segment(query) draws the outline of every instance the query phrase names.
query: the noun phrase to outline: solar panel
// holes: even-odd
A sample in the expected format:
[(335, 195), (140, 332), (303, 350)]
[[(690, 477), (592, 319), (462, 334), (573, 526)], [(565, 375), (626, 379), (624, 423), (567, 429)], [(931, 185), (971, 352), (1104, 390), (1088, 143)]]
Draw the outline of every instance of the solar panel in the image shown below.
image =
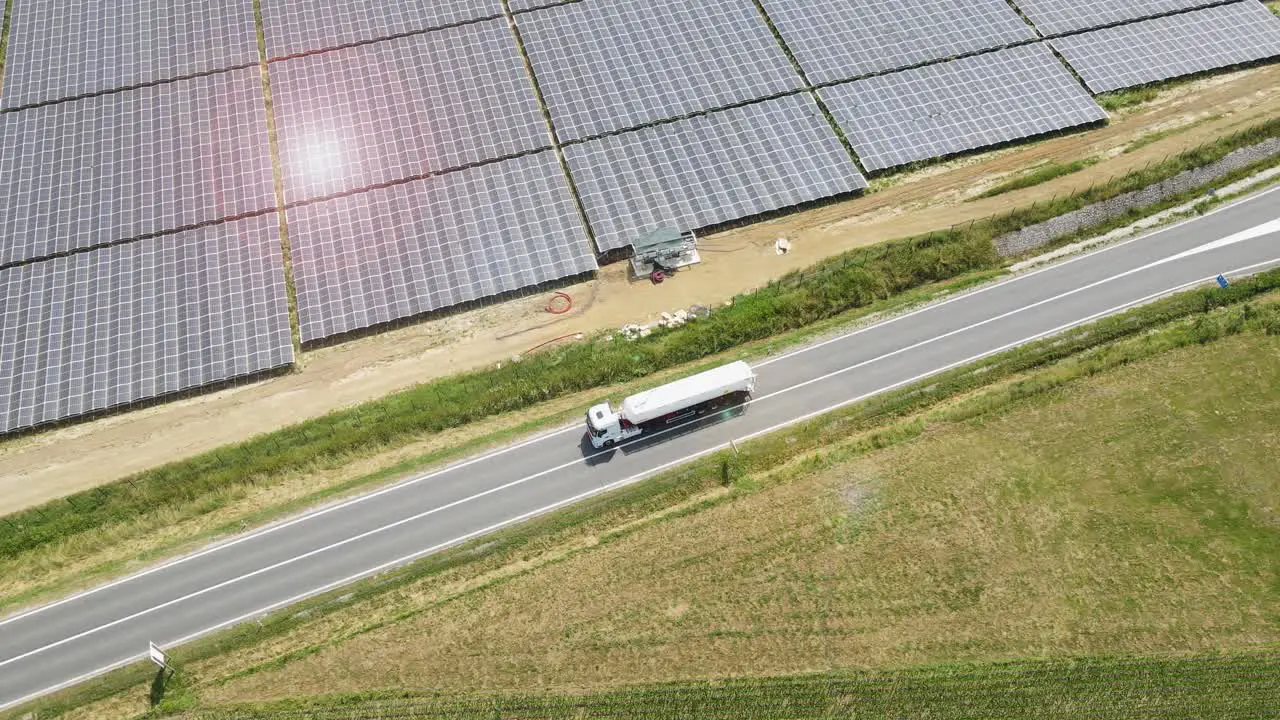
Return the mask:
[(594, 270), (596, 262), (558, 160), (548, 151), (292, 208), (287, 211), (302, 340), (306, 342)]
[(1010, 141), (1105, 119), (1106, 115), (1047, 47), (1037, 43), (823, 88), (819, 92), (868, 170), (877, 170)]
[(203, 0), (199, 2), (175, 2), (171, 0), (20, 0), (13, 2), (9, 42), (0, 108), (13, 108), (252, 64), (259, 60), (252, 4), (244, 0)]
[(806, 92), (567, 146), (563, 150), (601, 252), (628, 246), (644, 234), (663, 227), (686, 231), (733, 220), (867, 187), (865, 181), (812, 98)]
[(611, 0), (607, 2), (578, 2), (516, 16), (525, 47), (561, 140), (579, 139), (799, 89), (804, 86), (751, 0), (702, 0), (696, 4), (681, 0)]
[(278, 229), (278, 216), (270, 214), (0, 270), (0, 433), (30, 427), (223, 381), (291, 363), (293, 355)]
[(270, 72), (287, 199), (292, 202), (371, 186), (550, 146), (550, 135), (510, 29), (504, 20), (493, 20), (274, 63)]
[(569, 2), (577, 2), (581, 0), (509, 0), (508, 5), (513, 13), (542, 8)]
[(1014, 0), (1015, 3), (1045, 36), (1061, 34), (1211, 5), (1222, 0)]
[(1280, 55), (1280, 19), (1255, 0), (1180, 14), (1053, 40), (1051, 44), (1079, 74), (1093, 92), (1098, 93), (1263, 59)]
[(268, 57), (276, 58), (382, 39), (413, 32), (437, 28), (478, 19), (500, 17), (503, 11), (499, 0), (434, 0), (430, 2), (402, 2), (398, 0), (363, 0), (359, 2), (324, 0), (261, 0), (263, 27)]
[(261, 80), (256, 67), (0, 114), (0, 265), (43, 257), (54, 253), (95, 246), (273, 208), (275, 203)]
[(1036, 38), (1035, 31), (1003, 0), (762, 0), (765, 9), (810, 80), (816, 84), (839, 81), (989, 49)]

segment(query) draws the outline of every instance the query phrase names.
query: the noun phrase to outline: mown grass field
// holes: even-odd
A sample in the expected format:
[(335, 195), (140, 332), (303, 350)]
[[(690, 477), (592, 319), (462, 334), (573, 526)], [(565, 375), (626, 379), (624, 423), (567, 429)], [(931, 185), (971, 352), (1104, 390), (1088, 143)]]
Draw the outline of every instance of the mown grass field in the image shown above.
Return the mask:
[(513, 573), (475, 578), (470, 587), (420, 587), (389, 593), (380, 606), (395, 612), (372, 624), (377, 607), (365, 607), (306, 636), (316, 644), (302, 651), (301, 635), (193, 666), (203, 703), (221, 703), (384, 688), (536, 690), (543, 687), (608, 688), (619, 684), (1043, 657), (1140, 655), (1276, 648), (1280, 643), (1280, 571), (1273, 558), (1280, 541), (1280, 337), (1255, 330), (1213, 340), (1200, 317), (1169, 331), (1123, 341), (877, 429), (879, 441), (855, 432), (769, 472), (740, 474), (733, 488), (710, 491), (663, 515), (543, 556), (525, 556)]
[(902, 718), (990, 718), (994, 717), (1079, 718), (1264, 718), (1280, 714), (1280, 652), (1171, 658), (1100, 658), (1077, 660), (945, 665), (877, 672), (866, 671), (644, 686), (600, 693), (453, 696), (436, 694), (387, 694), (330, 700), (275, 703), (257, 707), (192, 712), (192, 720), (268, 720), (287, 717), (329, 718), (520, 718), (525, 720), (600, 717), (658, 720), (681, 717), (772, 720), (847, 717)]

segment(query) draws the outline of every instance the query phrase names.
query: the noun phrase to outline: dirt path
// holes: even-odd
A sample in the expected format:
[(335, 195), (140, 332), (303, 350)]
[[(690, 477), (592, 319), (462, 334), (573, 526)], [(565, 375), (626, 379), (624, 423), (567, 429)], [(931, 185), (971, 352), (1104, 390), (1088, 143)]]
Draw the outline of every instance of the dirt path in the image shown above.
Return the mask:
[[(1084, 188), (1280, 113), (1280, 67), (1272, 66), (1211, 78), (1165, 92), (1162, 97), (1131, 112), (1117, 113), (1108, 127), (962, 159), (891, 179), (866, 196), (707, 236), (701, 242), (704, 262), (659, 286), (629, 281), (625, 263), (605, 267), (594, 280), (565, 289), (575, 298), (575, 310), (563, 317), (546, 314), (547, 292), (304, 353), (298, 371), (267, 380), (15, 440), (0, 445), (0, 513), (12, 511), (395, 391), (431, 378), (500, 361), (558, 336), (651, 320), (660, 312), (699, 303), (714, 304), (784, 273), (853, 247), (942, 228)], [(1071, 161), (1088, 157), (1107, 158), (1088, 169), (1042, 185), (990, 199), (965, 201), (1015, 172), (1050, 160)], [(1126, 143), (1155, 130), (1182, 127), (1199, 123), (1132, 153), (1120, 153)], [(787, 256), (775, 255), (772, 243), (782, 235), (793, 241)]]

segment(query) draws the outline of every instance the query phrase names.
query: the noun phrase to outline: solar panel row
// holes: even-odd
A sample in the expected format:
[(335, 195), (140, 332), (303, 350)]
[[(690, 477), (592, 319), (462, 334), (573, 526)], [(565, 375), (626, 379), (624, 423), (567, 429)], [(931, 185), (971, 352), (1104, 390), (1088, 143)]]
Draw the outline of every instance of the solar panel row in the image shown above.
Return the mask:
[(1035, 33), (1004, 0), (763, 0), (763, 5), (812, 83), (821, 84), (844, 80), (1035, 39)]
[(244, 0), (203, 0), (199, 2), (174, 2), (170, 0), (21, 0), (12, 3), (11, 27), (0, 108), (8, 109), (257, 63), (258, 52), (252, 4)]
[(866, 183), (811, 96), (807, 92), (567, 146), (564, 153), (601, 252), (628, 246), (642, 235), (659, 228), (694, 229), (864, 188)]
[(1106, 114), (1044, 44), (1037, 43), (823, 88), (819, 92), (867, 170), (876, 170), (992, 145), (1106, 119)]
[(1211, 5), (1223, 0), (1014, 0), (1015, 3), (1045, 36), (1057, 35), (1124, 22)]
[(287, 201), (291, 203), (423, 175), (550, 146), (551, 140), (530, 79), (506, 21), (493, 20), (274, 63), (270, 70)]
[(264, 35), (268, 57), (277, 58), (349, 45), (486, 18), (500, 17), (503, 13), (500, 0), (434, 0), (430, 2), (403, 2), (399, 0), (363, 0), (359, 2), (335, 2), (331, 0), (262, 0), (261, 5)]
[(590, 0), (517, 15), (517, 24), (560, 140), (575, 140), (799, 89), (804, 86), (751, 0), (610, 0), (604, 3)]
[(6, 432), (127, 404), (291, 364), (292, 348), (276, 214), (271, 214), (0, 270), (0, 432)]
[(555, 153), (547, 151), (288, 209), (287, 213), (302, 339), (306, 342), (594, 270), (597, 264)]
[(275, 205), (262, 87), (257, 67), (189, 79), (0, 114), (0, 266), (269, 209)]
[(1050, 42), (1084, 80), (1092, 92), (1099, 93), (1264, 59), (1280, 56), (1280, 20), (1256, 0), (1237, 3), (1124, 25), (1057, 39)]

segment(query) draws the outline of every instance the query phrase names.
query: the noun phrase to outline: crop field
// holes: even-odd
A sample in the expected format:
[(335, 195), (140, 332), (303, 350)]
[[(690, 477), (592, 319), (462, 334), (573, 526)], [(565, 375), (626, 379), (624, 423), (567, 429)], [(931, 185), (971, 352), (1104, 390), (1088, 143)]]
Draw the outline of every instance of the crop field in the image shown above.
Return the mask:
[(601, 717), (653, 720), (682, 717), (771, 720), (837, 717), (987, 718), (992, 717), (1087, 718), (1183, 717), (1258, 718), (1280, 713), (1280, 653), (1157, 659), (1123, 658), (935, 666), (898, 671), (821, 674), (702, 683), (676, 683), (581, 695), (505, 695), (462, 697), (403, 694), (278, 704), (192, 713), (199, 720), (280, 720), (304, 716), (321, 720), (344, 718), (508, 718), (537, 719)]
[[(729, 493), (714, 493), (628, 532), (583, 539), (579, 551), (525, 557), (514, 572), (480, 577), (464, 588), (408, 587), (345, 617), (256, 648), (194, 665), (202, 702), (221, 704), (383, 688), (526, 692), (557, 686), (592, 691), (644, 683), (1003, 661), (1030, 657), (1151, 656), (1231, 650), (1273, 653), (1280, 643), (1280, 579), (1273, 552), (1280, 543), (1280, 482), (1274, 471), (1280, 441), (1280, 338), (1255, 329), (1217, 340), (1191, 340), (1145, 357), (1134, 349), (1171, 342), (1161, 333), (1133, 338), (1111, 356), (1117, 367), (1097, 375), (1058, 365), (959, 399), (854, 443), (890, 446), (867, 455), (832, 444), (770, 472), (747, 473)], [(1184, 340), (1207, 321), (1184, 321)], [(1255, 307), (1222, 322), (1259, 317)], [(1078, 363), (1102, 362), (1087, 352)], [(1248, 704), (1251, 690), (1231, 700)]]

